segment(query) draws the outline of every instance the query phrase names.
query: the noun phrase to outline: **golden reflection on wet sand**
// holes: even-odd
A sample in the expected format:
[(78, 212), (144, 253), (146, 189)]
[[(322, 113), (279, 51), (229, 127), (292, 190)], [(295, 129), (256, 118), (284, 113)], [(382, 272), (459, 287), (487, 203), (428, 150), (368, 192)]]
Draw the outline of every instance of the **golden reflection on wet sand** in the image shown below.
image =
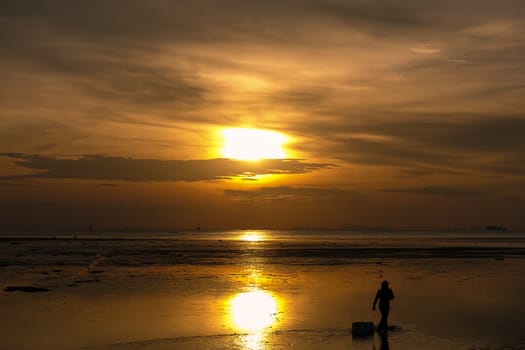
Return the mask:
[(254, 288), (253, 290), (246, 292), (239, 293), (230, 300), (230, 320), (234, 328), (239, 331), (245, 333), (240, 336), (241, 341), (246, 350), (260, 350), (264, 349), (265, 339), (267, 335), (267, 330), (275, 324), (279, 310), (277, 299), (273, 294), (267, 291)]
[[(233, 328), (240, 333), (239, 339), (244, 350), (263, 350), (267, 341), (268, 329), (275, 326), (280, 306), (275, 295), (261, 286), (261, 280), (264, 280), (264, 276), (256, 265), (252, 264), (248, 258), (246, 262), (248, 290), (235, 294), (229, 301), (229, 322)], [(238, 238), (242, 241), (249, 242), (253, 244), (257, 244), (265, 239), (265, 235), (258, 231), (246, 231)]]
[[(402, 247), (398, 237), (387, 238), (379, 244), (386, 247), (379, 256), (372, 250), (361, 258), (334, 259), (329, 254), (352, 246), (331, 245), (281, 241), (272, 232), (244, 230), (194, 242), (190, 241), (108, 240), (0, 240), (4, 266), (0, 269), (0, 279), (5, 286), (43, 286), (52, 289), (46, 293), (1, 292), (0, 312), (6, 321), (0, 328), (0, 349), (21, 349), (66, 350), (77, 349), (110, 350), (206, 349), (265, 350), (290, 349), (312, 350), (373, 349), (409, 349), (445, 350), (452, 349), (525, 349), (523, 316), (525, 307), (521, 291), (525, 289), (525, 262), (521, 245), (507, 238), (510, 248), (498, 247), (492, 257), (475, 258), (456, 247), (456, 241), (445, 246), (435, 244), (426, 256), (408, 259), (396, 257), (401, 248), (389, 248), (389, 243)], [(396, 327), (387, 338), (374, 337), (363, 341), (353, 339), (349, 330), (353, 321), (379, 321), (380, 314), (371, 310), (373, 297), (383, 279), (388, 279), (396, 295), (388, 321)], [(102, 255), (112, 252), (94, 276), (80, 263)], [(240, 241), (241, 236), (250, 232), (258, 232), (264, 237), (262, 241)], [(43, 259), (39, 264), (29, 264), (29, 259)], [(319, 247), (327, 252), (318, 261)], [(58, 338), (52, 329), (62, 330)], [(262, 311), (252, 311), (261, 304)], [(417, 244), (409, 240), (407, 247)], [(233, 255), (222, 257), (229, 250)]]
[(270, 326), (274, 323), (277, 312), (277, 304), (273, 296), (268, 292), (260, 290), (255, 290), (249, 292), (239, 293), (232, 299), (230, 308), (232, 320), (237, 329), (250, 332), (259, 331)]

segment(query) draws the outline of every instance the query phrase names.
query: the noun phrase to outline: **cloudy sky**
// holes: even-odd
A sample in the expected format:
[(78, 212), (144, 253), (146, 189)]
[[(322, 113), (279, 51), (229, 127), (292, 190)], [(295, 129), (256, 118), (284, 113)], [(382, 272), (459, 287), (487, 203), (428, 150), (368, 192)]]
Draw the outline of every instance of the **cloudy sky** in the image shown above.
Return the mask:
[[(3, 0), (0, 7), (0, 229), (25, 228), (127, 228), (303, 228), (331, 227), (464, 228), (498, 224), (514, 228), (525, 228), (525, 6), (522, 0), (485, 1), (367, 0), (110, 1)], [(279, 133), (287, 141), (282, 145), (283, 155), (253, 162), (224, 154), (224, 130), (233, 128), (259, 129)]]

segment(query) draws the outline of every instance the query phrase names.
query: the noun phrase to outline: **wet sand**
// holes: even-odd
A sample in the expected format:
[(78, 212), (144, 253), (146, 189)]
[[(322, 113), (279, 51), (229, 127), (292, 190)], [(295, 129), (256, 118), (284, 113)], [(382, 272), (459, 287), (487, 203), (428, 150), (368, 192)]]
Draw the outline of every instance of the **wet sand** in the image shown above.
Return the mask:
[[(521, 291), (525, 290), (525, 259), (522, 239), (518, 236), (507, 239), (481, 239), (434, 236), (421, 240), (372, 235), (350, 236), (313, 236), (306, 239), (275, 234), (260, 241), (243, 241), (235, 234), (216, 233), (201, 239), (134, 239), (66, 238), (2, 238), (0, 262), (0, 310), (3, 320), (0, 330), (0, 349), (11, 349), (309, 349), (525, 349), (524, 299)], [(354, 321), (379, 321), (379, 312), (370, 310), (373, 298), (382, 279), (389, 279), (395, 295), (389, 322), (395, 327), (384, 337), (353, 338), (350, 327)], [(236, 315), (235, 302), (239, 294), (258, 295), (265, 292), (274, 302), (272, 310), (251, 310), (257, 319), (268, 318), (263, 324), (243, 324), (245, 315)], [(48, 289), (37, 293), (3, 290), (10, 287), (27, 287)], [(264, 305), (264, 299), (253, 299), (248, 305)]]

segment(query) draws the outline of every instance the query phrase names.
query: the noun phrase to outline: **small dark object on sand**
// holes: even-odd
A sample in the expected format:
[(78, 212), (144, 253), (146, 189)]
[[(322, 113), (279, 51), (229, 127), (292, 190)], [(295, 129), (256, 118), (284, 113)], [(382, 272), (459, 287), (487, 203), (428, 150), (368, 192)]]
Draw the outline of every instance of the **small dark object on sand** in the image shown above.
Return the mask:
[(19, 291), (28, 293), (41, 292), (45, 292), (49, 291), (49, 289), (40, 287), (22, 286), (9, 286), (5, 288), (4, 287), (4, 291), (9, 292)]
[(352, 333), (354, 336), (363, 337), (369, 336), (374, 334), (374, 323), (372, 322), (353, 322), (352, 325)]
[(95, 278), (95, 279), (76, 280), (73, 282), (77, 284), (88, 283), (93, 283), (100, 282), (100, 280)]
[(488, 225), (484, 228), (488, 231), (497, 231), (506, 232), (507, 230), (507, 228), (502, 226), (496, 225)]

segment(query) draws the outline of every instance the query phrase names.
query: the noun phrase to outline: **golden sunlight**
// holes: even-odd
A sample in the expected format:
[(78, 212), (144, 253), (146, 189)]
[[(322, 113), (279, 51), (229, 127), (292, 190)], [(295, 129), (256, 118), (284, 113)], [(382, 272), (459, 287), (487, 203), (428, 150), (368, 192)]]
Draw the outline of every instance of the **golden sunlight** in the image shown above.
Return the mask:
[(239, 330), (253, 332), (257, 332), (273, 325), (276, 321), (277, 307), (276, 301), (270, 293), (260, 290), (256, 290), (254, 291), (241, 293), (236, 295), (231, 301), (230, 310), (233, 323)]
[(223, 157), (240, 160), (251, 160), (253, 161), (263, 159), (278, 159), (287, 158), (282, 146), (287, 139), (284, 135), (273, 131), (247, 128), (232, 128), (223, 131), (224, 145), (222, 152)]
[(242, 235), (240, 238), (243, 241), (253, 242), (257, 242), (262, 241), (264, 237), (260, 233), (251, 231), (253, 232), (248, 232)]

